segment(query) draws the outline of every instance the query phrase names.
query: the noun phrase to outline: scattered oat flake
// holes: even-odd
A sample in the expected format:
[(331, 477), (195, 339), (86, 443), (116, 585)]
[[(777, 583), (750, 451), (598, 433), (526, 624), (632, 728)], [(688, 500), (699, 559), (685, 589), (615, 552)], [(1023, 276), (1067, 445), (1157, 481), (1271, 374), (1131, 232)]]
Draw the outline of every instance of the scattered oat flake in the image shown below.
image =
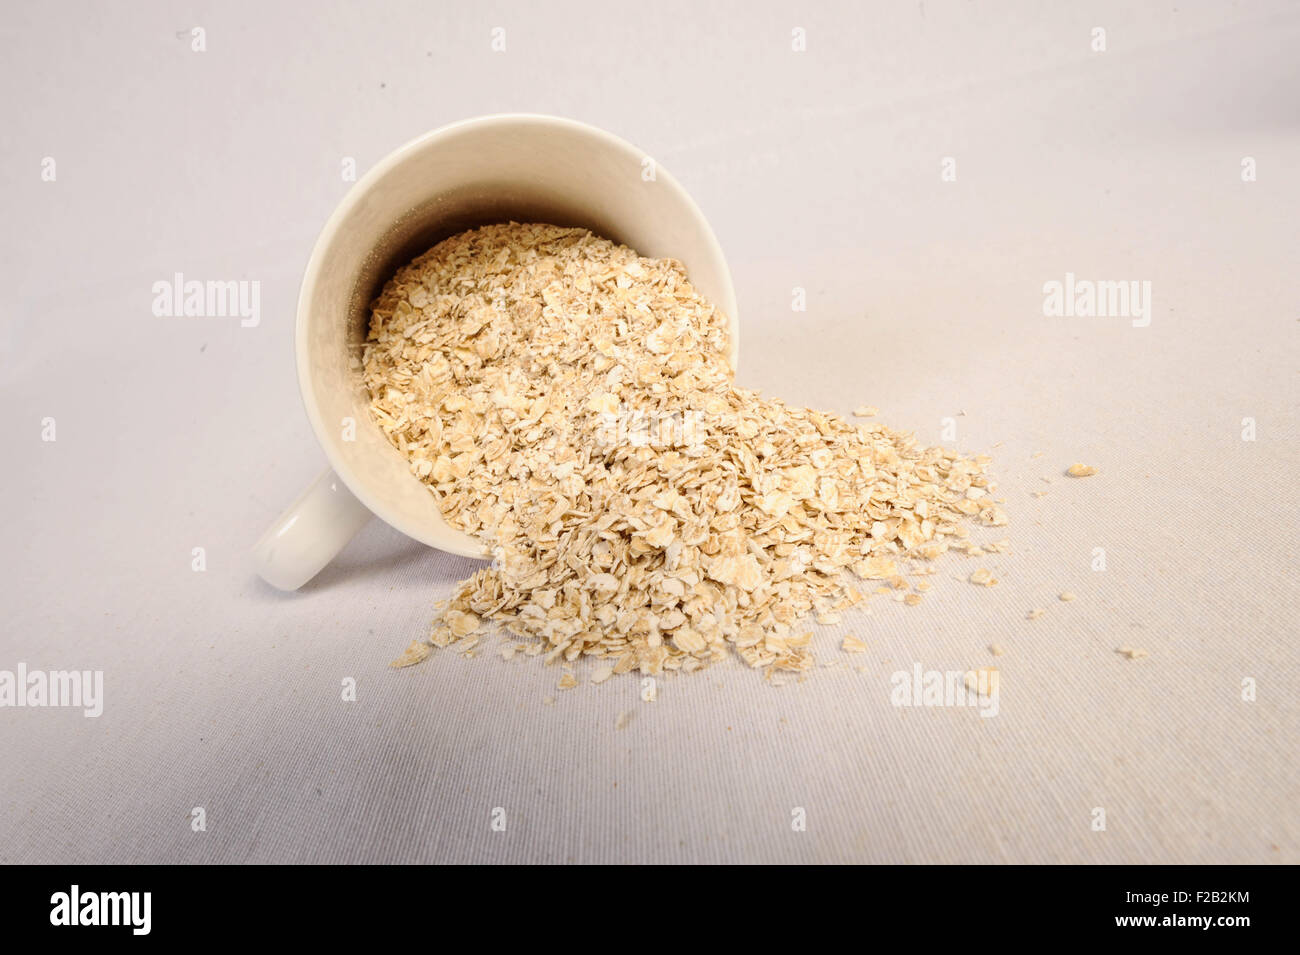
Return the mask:
[(866, 643), (856, 637), (850, 636), (844, 636), (841, 647), (843, 652), (852, 653), (864, 653), (867, 649)]
[(854, 410), (854, 416), (859, 417), (873, 417), (879, 414), (877, 407), (872, 406), (860, 406)]
[(432, 649), (430, 645), (421, 641), (413, 641), (400, 656), (388, 665), (393, 668), (402, 668), (414, 665), (428, 657)]
[(1076, 595), (1072, 592), (1067, 591), (1059, 594), (1058, 599), (1063, 602), (1070, 602), (1076, 600)]
[(1131, 660), (1149, 657), (1149, 653), (1146, 649), (1128, 647), (1121, 647), (1116, 651)]
[(982, 667), (974, 670), (967, 671), (964, 677), (964, 684), (970, 690), (985, 696), (990, 696), (998, 692), (1000, 681), (999, 671), (997, 667)]
[(904, 598), (903, 602), (909, 606), (915, 606), (922, 602), (922, 595), (918, 593), (909, 593)]
[(1074, 478), (1080, 478), (1092, 476), (1098, 473), (1096, 468), (1091, 466), (1079, 463), (1074, 463), (1066, 471), (1067, 475)]
[(622, 711), (616, 719), (615, 726), (616, 730), (622, 730), (627, 727), (634, 717), (634, 711)]
[(1035, 620), (1043, 616), (1046, 610), (1040, 608), (1036, 608), (1028, 611), (1025, 617), (1029, 620)]
[(990, 653), (995, 656), (1000, 656), (1004, 655), (1004, 649), (1000, 644), (994, 643), (989, 646)]
[(561, 690), (567, 690), (578, 686), (578, 682), (575, 676), (571, 673), (565, 671), (562, 675), (556, 687)]
[(998, 581), (989, 570), (980, 568), (972, 573), (968, 579), (970, 583), (980, 586), (989, 587), (996, 585)]
[(601, 666), (594, 669), (589, 678), (589, 681), (594, 684), (599, 684), (604, 682), (610, 678), (614, 672), (613, 667), (609, 666)]

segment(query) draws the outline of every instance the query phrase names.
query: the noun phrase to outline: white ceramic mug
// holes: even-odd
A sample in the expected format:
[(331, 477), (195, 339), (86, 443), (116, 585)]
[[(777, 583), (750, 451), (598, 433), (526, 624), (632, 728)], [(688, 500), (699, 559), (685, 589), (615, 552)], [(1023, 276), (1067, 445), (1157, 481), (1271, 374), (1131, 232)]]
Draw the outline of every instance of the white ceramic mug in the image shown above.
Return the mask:
[(369, 325), (369, 304), (396, 269), (448, 236), (483, 224), (512, 221), (581, 226), (651, 257), (671, 257), (683, 262), (694, 285), (729, 317), (733, 366), (739, 349), (736, 302), (727, 264), (712, 229), (686, 191), (645, 153), (607, 132), (570, 120), (540, 115), (502, 114), (467, 120), (431, 132), (390, 153), (355, 184), (326, 224), (311, 255), (300, 291), (295, 332), (298, 375), (305, 409), (331, 466), (272, 524), (253, 549), (259, 576), (277, 588), (294, 591), (316, 575), (373, 515), (428, 546), (466, 556), (487, 557), (481, 543), (444, 522), (430, 489), (412, 474), (407, 461), (370, 418), (359, 360)]

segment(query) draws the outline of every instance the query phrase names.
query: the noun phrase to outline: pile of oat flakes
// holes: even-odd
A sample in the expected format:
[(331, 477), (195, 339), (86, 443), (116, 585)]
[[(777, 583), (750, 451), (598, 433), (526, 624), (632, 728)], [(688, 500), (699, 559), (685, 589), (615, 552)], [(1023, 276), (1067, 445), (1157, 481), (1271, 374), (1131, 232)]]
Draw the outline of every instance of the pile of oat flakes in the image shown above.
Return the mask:
[(927, 446), (872, 421), (856, 425), (835, 414), (794, 407), (735, 385), (728, 357), (727, 319), (692, 287), (680, 262), (647, 258), (581, 229), (515, 223), (489, 226), (449, 238), (399, 271), (376, 299), (363, 367), (375, 419), (435, 496), (448, 523), (484, 541), (496, 559), (460, 585), (424, 640), (415, 642), (395, 665), (415, 664), (437, 646), (470, 651), (492, 623), (523, 639), (504, 650), (571, 662), (584, 655), (603, 659), (592, 681), (620, 672), (694, 671), (733, 652), (754, 668), (800, 671), (812, 666), (808, 619), (834, 624), (839, 612), (877, 593), (914, 606), (929, 587), (930, 562), (950, 548), (982, 553), (969, 538), (970, 524), (1004, 525), (1008, 518), (989, 493), (986, 458)]

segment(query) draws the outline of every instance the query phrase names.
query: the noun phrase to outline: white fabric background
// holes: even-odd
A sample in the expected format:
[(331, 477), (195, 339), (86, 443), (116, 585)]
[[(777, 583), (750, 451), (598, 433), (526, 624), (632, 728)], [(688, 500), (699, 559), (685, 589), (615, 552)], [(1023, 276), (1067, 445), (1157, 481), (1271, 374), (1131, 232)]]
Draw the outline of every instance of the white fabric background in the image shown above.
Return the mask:
[[(4, 535), (0, 667), (102, 668), (108, 702), (97, 721), (67, 710), (0, 710), (0, 862), (510, 861), (1297, 862), (1296, 696), (1297, 237), (1300, 10), (1288, 2), (913, 4), (309, 4), (26, 5), (8, 11), (2, 30), (4, 225), (0, 258)], [(546, 111), (598, 124), (635, 142), (671, 170), (702, 204), (729, 255), (741, 305), (741, 383), (840, 413), (874, 403), (885, 422), (938, 442), (944, 417), (956, 417), (961, 448), (991, 451), (1010, 518), (1011, 555), (947, 561), (920, 608), (881, 603), (817, 638), (831, 659), (843, 632), (866, 639), (865, 671), (827, 669), (777, 689), (738, 664), (661, 682), (658, 702), (642, 704), (633, 678), (558, 694), (554, 667), (440, 655), (409, 671), (386, 669), (473, 563), (428, 551), (375, 521), (301, 594), (276, 594), (251, 575), (248, 546), (324, 464), (298, 400), (290, 347), (296, 290), (313, 239), (343, 192), (342, 157), (365, 167), (413, 136), (453, 120), (495, 111)], [(1001, 715), (890, 706), (888, 674), (916, 663), (938, 670), (996, 663), (1002, 670)], [(191, 278), (260, 280), (263, 323), (152, 317), (150, 284), (179, 270)], [(1151, 280), (1156, 310), (1148, 329), (1119, 318), (1044, 318), (1041, 286), (1070, 270), (1081, 278)], [(953, 580), (985, 565), (1002, 581), (989, 591)], [(1101, 468), (1086, 482), (1059, 476), (1075, 460)], [(340, 680), (357, 679), (359, 702), (340, 702)], [(1108, 52), (1090, 52), (1092, 27), (1107, 28)], [(808, 289), (808, 312), (791, 313), (792, 287)], [(1257, 158), (1258, 182), (1241, 182), (1241, 157)], [(808, 52), (790, 52), (792, 27), (807, 29)], [(957, 182), (940, 182), (942, 156), (957, 159)], [(190, 51), (192, 26), (206, 28), (208, 52)], [(492, 27), (507, 28), (507, 52), (489, 50)], [(492, 807), (507, 810), (507, 832), (489, 831)], [(190, 831), (194, 806), (206, 807), (208, 832)], [(1258, 680), (1257, 702), (1240, 700), (1242, 677)], [(57, 442), (40, 441), (43, 417), (57, 418)], [(190, 571), (194, 546), (206, 547), (208, 571)], [(1131, 662), (1113, 652), (1127, 643), (1152, 654)], [(57, 182), (40, 181), (44, 156), (57, 159)], [(1106, 548), (1108, 571), (1090, 570), (1093, 547)], [(1242, 418), (1257, 419), (1258, 440), (1240, 440)], [(1107, 831), (1090, 831), (1093, 807), (1106, 808)], [(807, 832), (791, 831), (793, 808), (807, 810)]]

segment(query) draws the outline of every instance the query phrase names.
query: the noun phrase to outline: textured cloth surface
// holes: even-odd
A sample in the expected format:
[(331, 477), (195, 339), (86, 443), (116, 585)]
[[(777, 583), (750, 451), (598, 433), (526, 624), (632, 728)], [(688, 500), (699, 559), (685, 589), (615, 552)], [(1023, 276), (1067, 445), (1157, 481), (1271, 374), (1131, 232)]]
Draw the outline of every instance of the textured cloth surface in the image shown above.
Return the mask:
[[(0, 862), (521, 861), (1298, 862), (1296, 587), (1298, 324), (1299, 12), (1289, 3), (997, 5), (928, 2), (918, 5), (789, 4), (497, 5), (493, 9), (315, 3), (310, 16), (269, 4), (15, 7), (3, 27), (5, 223), (0, 271), (5, 523), (0, 668), (102, 669), (106, 700), (97, 720), (68, 709), (0, 709)], [(920, 607), (878, 599), (815, 637), (820, 658), (842, 663), (778, 688), (737, 663), (659, 682), (657, 701), (644, 704), (635, 678), (558, 693), (558, 670), (527, 661), (439, 654), (412, 670), (387, 669), (474, 562), (432, 552), (375, 520), (298, 595), (278, 594), (253, 577), (247, 551), (266, 524), (324, 465), (297, 396), (291, 345), (296, 290), (314, 237), (349, 185), (340, 174), (349, 156), (360, 171), (406, 140), (451, 120), (502, 110), (557, 113), (605, 127), (646, 149), (696, 196), (730, 258), (741, 308), (740, 384), (842, 414), (864, 403), (923, 440), (990, 452), (1010, 517), (1011, 554), (946, 559)], [(151, 285), (174, 275), (261, 282), (261, 323), (153, 316)], [(1000, 713), (891, 705), (891, 673), (999, 666)], [(1150, 281), (1152, 320), (1044, 316), (1043, 284), (1065, 278)], [(959, 580), (980, 566), (1001, 581), (987, 590)], [(1084, 481), (1062, 476), (1076, 460), (1101, 470)], [(867, 654), (840, 654), (845, 633), (867, 641)]]

